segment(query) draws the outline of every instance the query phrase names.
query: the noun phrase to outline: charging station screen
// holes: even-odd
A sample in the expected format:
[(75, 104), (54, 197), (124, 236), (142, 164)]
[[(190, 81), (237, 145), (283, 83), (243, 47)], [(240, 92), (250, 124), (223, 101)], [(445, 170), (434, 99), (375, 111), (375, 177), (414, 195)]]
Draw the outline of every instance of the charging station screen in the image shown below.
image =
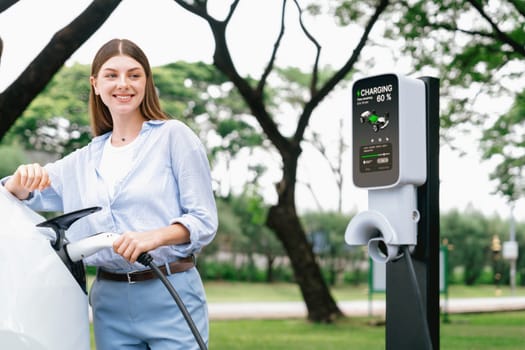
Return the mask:
[(397, 76), (393, 74), (386, 74), (358, 80), (353, 86), (352, 126), (353, 134), (353, 172), (354, 184), (359, 187), (377, 187), (395, 184), (399, 177), (399, 139), (398, 113), (399, 105), (398, 98), (399, 94), (398, 89), (399, 84)]
[(360, 171), (364, 173), (371, 172), (389, 170), (392, 168), (392, 147), (391, 143), (385, 143), (383, 144), (361, 146), (359, 154), (359, 158)]

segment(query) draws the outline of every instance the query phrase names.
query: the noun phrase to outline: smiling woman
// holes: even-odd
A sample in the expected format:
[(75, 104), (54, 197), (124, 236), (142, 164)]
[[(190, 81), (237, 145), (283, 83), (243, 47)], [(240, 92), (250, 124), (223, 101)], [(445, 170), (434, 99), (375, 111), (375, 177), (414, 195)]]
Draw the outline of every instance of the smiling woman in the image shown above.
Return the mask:
[(208, 160), (202, 143), (189, 127), (177, 120), (172, 120), (161, 110), (148, 61), (141, 49), (130, 40), (114, 39), (103, 45), (94, 58), (91, 71), (90, 113), (94, 137), (88, 145), (55, 162), (42, 167), (38, 164), (21, 165), (12, 176), (4, 180), (5, 188), (35, 210), (71, 212), (80, 208), (102, 207), (101, 211), (68, 231), (68, 239), (75, 241), (98, 232), (113, 232), (120, 235), (113, 244), (113, 249), (106, 249), (84, 259), (85, 264), (98, 267), (97, 278), (90, 292), (97, 349), (121, 349), (126, 344), (134, 344), (136, 349), (190, 349), (196, 344), (182, 312), (165, 291), (163, 282), (136, 260), (141, 254), (149, 252), (155, 264), (164, 269), (171, 284), (175, 285), (203, 339), (208, 340), (208, 317), (203, 285), (194, 263), (194, 255), (213, 240), (218, 226), (216, 209)]
[(144, 53), (130, 41), (115, 39), (105, 44), (96, 55), (92, 65), (90, 80), (91, 84), (90, 101), (92, 130), (96, 137), (110, 130), (116, 135), (129, 141), (137, 136), (143, 121), (148, 120), (165, 120), (169, 117), (161, 110), (154, 84), (150, 65)]
[(134, 140), (137, 136), (141, 128), (142, 123), (145, 119), (142, 114), (139, 107), (144, 97), (146, 82), (146, 74), (140, 63), (131, 57), (122, 55), (123, 56), (114, 56), (105, 62), (96, 76), (91, 77), (91, 82), (95, 95), (99, 96), (105, 106), (111, 115), (113, 124), (113, 134), (111, 140), (112, 145), (119, 145), (119, 140), (123, 143), (128, 143)]

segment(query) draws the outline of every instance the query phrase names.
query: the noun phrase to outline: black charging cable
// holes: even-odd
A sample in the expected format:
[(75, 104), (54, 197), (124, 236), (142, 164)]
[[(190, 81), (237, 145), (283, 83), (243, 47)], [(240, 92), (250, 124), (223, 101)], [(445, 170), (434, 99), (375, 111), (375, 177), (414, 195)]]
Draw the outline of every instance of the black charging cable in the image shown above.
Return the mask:
[(426, 347), (427, 350), (432, 350), (432, 343), (428, 326), (428, 322), (424, 311), (423, 300), (417, 279), (417, 276), (413, 264), (410, 251), (409, 246), (403, 246), (402, 248), (403, 250), (412, 285), (414, 290), (416, 294), (417, 303), (421, 320), (421, 322), (425, 325), (424, 328)]
[(137, 261), (143, 265), (151, 268), (166, 287), (178, 306), (182, 313), (194, 336), (201, 350), (207, 350), (206, 345), (194, 322), (189, 313), (182, 300), (172, 285), (166, 277), (162, 272), (156, 265), (152, 263), (153, 259), (150, 254), (146, 253), (141, 253), (138, 258)]

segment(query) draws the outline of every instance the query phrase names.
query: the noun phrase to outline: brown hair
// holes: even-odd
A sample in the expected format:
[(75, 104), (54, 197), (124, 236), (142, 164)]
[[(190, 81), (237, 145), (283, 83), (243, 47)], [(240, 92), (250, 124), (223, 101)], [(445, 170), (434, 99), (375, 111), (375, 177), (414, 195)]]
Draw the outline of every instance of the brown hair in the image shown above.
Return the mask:
[[(124, 55), (131, 57), (140, 63), (144, 70), (146, 75), (146, 82), (144, 98), (140, 105), (140, 110), (143, 116), (148, 120), (164, 120), (169, 119), (169, 115), (162, 111), (153, 80), (151, 68), (148, 59), (142, 50), (134, 43), (126, 39), (113, 39), (102, 46), (96, 54), (91, 65), (91, 77), (96, 78), (103, 64), (109, 59), (115, 56)], [(99, 96), (95, 94), (94, 87), (91, 86), (89, 101), (89, 112), (92, 131), (94, 136), (98, 136), (112, 130), (113, 128), (113, 122), (110, 111)]]

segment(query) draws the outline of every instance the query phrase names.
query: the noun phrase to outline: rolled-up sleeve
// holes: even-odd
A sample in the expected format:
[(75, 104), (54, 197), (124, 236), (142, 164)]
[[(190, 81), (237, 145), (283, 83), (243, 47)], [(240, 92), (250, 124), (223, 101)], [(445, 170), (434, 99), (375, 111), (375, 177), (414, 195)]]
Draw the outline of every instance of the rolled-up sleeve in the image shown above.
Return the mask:
[[(173, 138), (177, 144), (172, 146), (171, 153), (172, 168), (178, 180), (180, 206), (182, 214), (178, 217), (172, 219), (171, 224), (179, 223), (185, 226), (189, 230), (190, 236), (190, 243), (174, 246), (176, 250), (184, 255), (188, 255), (199, 251), (213, 240), (218, 228), (218, 222), (216, 205), (212, 187), (212, 182), (209, 164), (204, 147), (198, 138), (188, 130), (182, 139), (180, 134)], [(180, 147), (182, 143), (185, 147)]]

